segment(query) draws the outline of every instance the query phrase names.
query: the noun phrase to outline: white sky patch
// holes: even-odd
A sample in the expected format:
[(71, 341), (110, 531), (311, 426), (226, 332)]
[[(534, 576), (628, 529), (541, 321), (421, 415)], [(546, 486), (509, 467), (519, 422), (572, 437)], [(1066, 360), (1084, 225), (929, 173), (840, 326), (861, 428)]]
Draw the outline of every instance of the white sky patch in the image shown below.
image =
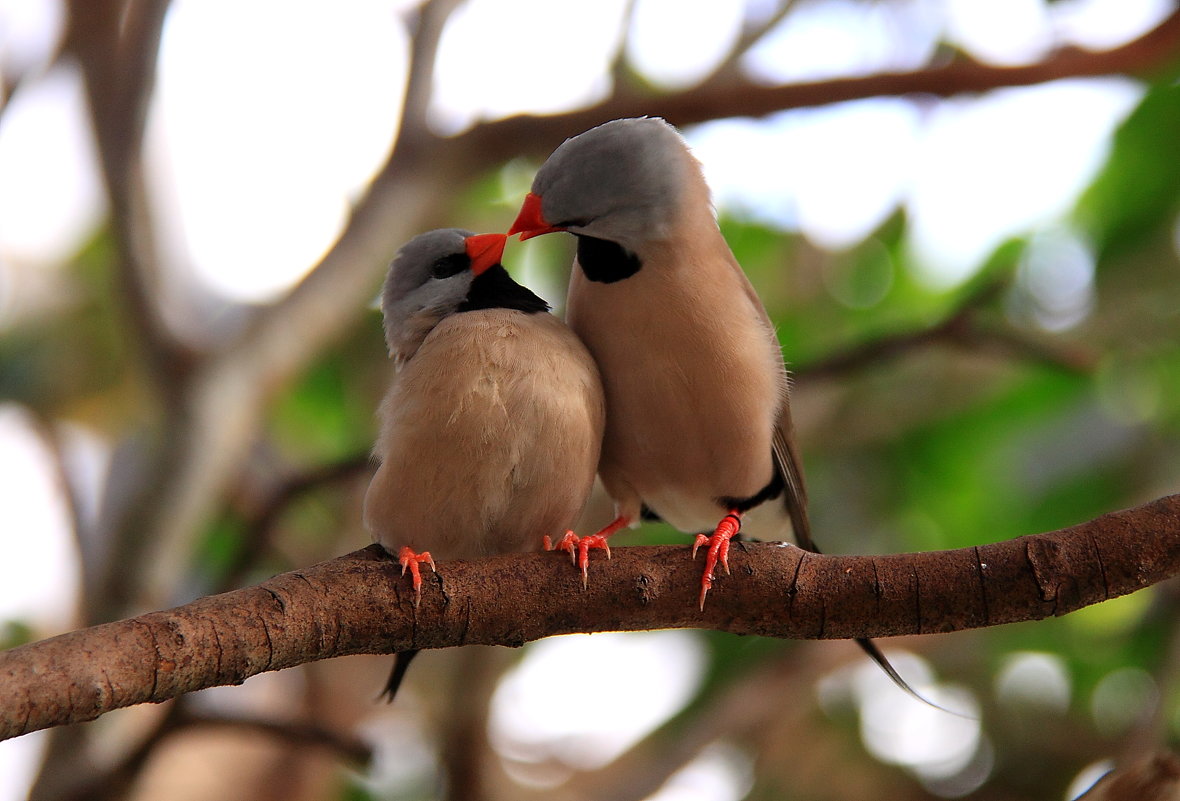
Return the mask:
[(456, 133), (480, 119), (497, 118), (519, 113), (551, 114), (584, 106), (606, 96), (610, 86), (606, 71), (621, 35), (624, 0), (601, 0), (592, 4), (578, 0), (473, 0), (457, 8), (440, 41), (432, 108), (434, 122), (446, 133)]
[[(553, 759), (577, 769), (592, 769), (608, 763), (681, 708), (689, 700), (701, 681), (705, 658), (704, 649), (696, 636), (685, 630), (564, 636), (547, 639), (531, 647), (520, 664), (505, 677), (493, 695), (490, 728), (493, 745), (505, 758), (523, 763), (538, 763)], [(626, 666), (624, 681), (619, 666)]]
[(0, 560), (0, 621), (19, 620), (56, 633), (73, 621), (78, 581), (77, 557), (63, 488), (55, 480), (52, 458), (45, 444), (32, 428), (26, 412), (14, 404), (2, 404), (0, 410), (0, 503), (5, 515), (4, 558)]
[(1091, 181), (1105, 159), (1111, 134), (1142, 96), (1142, 86), (1125, 78), (1061, 81), (1033, 87), (995, 91), (979, 97), (953, 99), (934, 107), (918, 146), (923, 158), (916, 161), (907, 206), (910, 218), (909, 236), (922, 278), (933, 287), (949, 287), (966, 280), (993, 249), (1008, 237), (1023, 233), (1064, 216)]
[(753, 766), (749, 757), (734, 746), (718, 742), (709, 746), (677, 772), (654, 794), (648, 797), (646, 801), (738, 801), (746, 797), (753, 785)]
[(891, 680), (874, 664), (863, 664), (856, 669), (853, 680), (853, 690), (860, 710), (861, 736), (866, 748), (881, 761), (907, 767), (925, 778), (935, 779), (952, 777), (969, 766), (980, 745), (982, 732), (977, 701), (967, 689), (933, 683), (925, 660), (908, 653), (893, 651), (887, 655), (903, 677), (925, 698), (961, 714), (955, 715), (915, 700), (894, 687)]
[(150, 132), (153, 155), (159, 156), (156, 188), (162, 206), (174, 211), (174, 248), (186, 253), (197, 276), (219, 293), (239, 301), (259, 301), (273, 298), (299, 279), (333, 243), (346, 220), (351, 205), (389, 152), (400, 109), (407, 42), (402, 24), (389, 4), (375, 0), (327, 6), (273, 2), (236, 3), (226, 0), (175, 3), (169, 13), (160, 52), (159, 79)]
[(1031, 321), (1045, 330), (1053, 332), (1063, 331), (1080, 323), (1087, 317), (1094, 304), (1094, 284), (1096, 261), (1093, 251), (1078, 233), (1062, 227), (1051, 227), (1034, 234), (1017, 268), (1017, 284), (1023, 292), (1015, 296), (1026, 308), (1014, 309), (1025, 323)]
[(1002, 703), (1024, 710), (1031, 707), (1037, 715), (1046, 711), (1062, 714), (1068, 710), (1072, 684), (1065, 661), (1058, 655), (1049, 652), (1015, 652), (1006, 657), (995, 679), (995, 693)]
[(998, 65), (1028, 64), (1042, 59), (1056, 45), (1056, 38), (1045, 3), (1041, 0), (991, 0), (983, 4), (975, 0), (945, 0), (948, 19), (948, 38), (979, 60)]
[(743, 60), (743, 65), (752, 77), (769, 84), (814, 81), (830, 78), (863, 75), (881, 71), (899, 71), (918, 68), (929, 60), (941, 32), (942, 4), (927, 0), (902, 0), (886, 4), (867, 4), (853, 0), (808, 0), (796, 4), (783, 21), (764, 37)]
[(906, 100), (885, 98), (866, 100), (783, 113), (761, 122), (735, 120), (701, 125), (688, 138), (703, 163), (717, 202), (761, 222), (783, 228), (800, 230), (822, 247), (837, 249), (853, 246), (877, 227), (898, 207), (913, 167), (920, 120), (918, 110)]
[(0, 69), (6, 73), (18, 74), (27, 70), (35, 70), (45, 65), (52, 56), (60, 36), (64, 21), (64, 4), (58, 0), (0, 0)]
[(740, 33), (743, 21), (744, 3), (740, 0), (719, 0), (693, 4), (691, 13), (685, 13), (684, 0), (641, 0), (637, 4), (627, 42), (627, 55), (637, 70), (658, 85), (671, 88), (688, 86), (706, 77), (729, 52)]
[(86, 100), (80, 74), (74, 67), (62, 65), (16, 92), (0, 120), (0, 265), (54, 265), (75, 252), (99, 222), (105, 202), (93, 146)]
[(48, 731), (39, 731), (24, 736), (0, 742), (0, 801), (24, 801), (27, 797), (47, 742)]
[(1156, 26), (1175, 10), (1174, 0), (1058, 0), (1049, 6), (1049, 13), (1066, 41), (1084, 47), (1096, 50), (1109, 49), (1128, 43)]

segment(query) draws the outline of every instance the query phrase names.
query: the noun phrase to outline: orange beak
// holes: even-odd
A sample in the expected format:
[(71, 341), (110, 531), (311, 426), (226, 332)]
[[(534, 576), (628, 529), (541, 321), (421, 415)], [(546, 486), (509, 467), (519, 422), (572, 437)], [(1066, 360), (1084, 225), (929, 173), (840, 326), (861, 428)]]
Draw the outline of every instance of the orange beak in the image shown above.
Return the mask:
[(477, 277), (491, 267), (500, 263), (507, 240), (507, 235), (498, 233), (472, 235), (464, 240), (466, 252), (471, 261), (471, 270)]
[(509, 231), (508, 236), (519, 234), (521, 241), (540, 235), (565, 230), (547, 222), (542, 213), (542, 200), (540, 196), (530, 192), (526, 196), (519, 214)]

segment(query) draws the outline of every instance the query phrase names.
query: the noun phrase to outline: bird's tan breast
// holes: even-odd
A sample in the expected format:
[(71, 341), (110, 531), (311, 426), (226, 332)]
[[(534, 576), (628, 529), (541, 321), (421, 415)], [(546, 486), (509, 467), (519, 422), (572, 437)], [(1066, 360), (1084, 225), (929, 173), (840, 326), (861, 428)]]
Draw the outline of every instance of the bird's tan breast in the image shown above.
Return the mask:
[(543, 534), (557, 535), (573, 524), (586, 500), (595, 473), (603, 421), (603, 407), (597, 367), (576, 337), (552, 315), (481, 309), (443, 319), (396, 377), (381, 408), (381, 431), (375, 451), (381, 463), (366, 500), (365, 520), (377, 540), (394, 549), (404, 545), (433, 551), (436, 558), (461, 558), (535, 548)]
[(772, 479), (771, 436), (786, 394), (785, 373), (778, 345), (764, 312), (718, 233), (712, 246), (680, 250), (670, 246), (654, 250), (637, 274), (612, 284), (590, 282), (576, 267), (571, 282), (567, 319), (600, 364), (606, 393), (608, 416), (602, 463), (602, 479), (618, 502), (630, 490), (669, 522), (685, 530), (709, 529), (716, 521), (718, 496), (751, 497)]

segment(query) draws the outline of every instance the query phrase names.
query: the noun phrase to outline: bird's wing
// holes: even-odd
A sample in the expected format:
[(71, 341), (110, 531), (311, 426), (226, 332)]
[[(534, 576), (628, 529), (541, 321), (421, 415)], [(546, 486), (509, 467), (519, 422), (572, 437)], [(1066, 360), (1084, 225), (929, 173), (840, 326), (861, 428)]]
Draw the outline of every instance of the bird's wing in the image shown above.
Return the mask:
[[(796, 542), (803, 549), (819, 553), (812, 536), (807, 508), (807, 494), (791, 416), (788, 383), (787, 394), (784, 398), (779, 418), (773, 432), (772, 449), (774, 466), (783, 480), (785, 488), (785, 502)], [(769, 336), (774, 337), (778, 347), (774, 326), (761, 300), (741, 266), (732, 255), (729, 261), (750, 304), (761, 316)]]
[(773, 433), (772, 450), (775, 468), (783, 478), (787, 511), (791, 519), (794, 536), (797, 543), (803, 549), (818, 553), (819, 551), (812, 538), (807, 508), (807, 496), (790, 414), (789, 403), (784, 403), (780, 417)]

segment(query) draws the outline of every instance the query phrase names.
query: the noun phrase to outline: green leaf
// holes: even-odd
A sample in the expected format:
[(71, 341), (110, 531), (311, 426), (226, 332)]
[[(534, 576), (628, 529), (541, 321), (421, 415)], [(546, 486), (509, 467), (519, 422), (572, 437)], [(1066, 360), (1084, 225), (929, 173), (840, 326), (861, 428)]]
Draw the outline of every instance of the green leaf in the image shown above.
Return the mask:
[(1078, 220), (1093, 236), (1097, 250), (1102, 258), (1134, 249), (1160, 227), (1172, 224), (1180, 207), (1180, 161), (1177, 157), (1177, 148), (1180, 144), (1180, 84), (1151, 87), (1138, 106), (1116, 132), (1111, 153), (1107, 163), (1089, 190), (1081, 198), (1076, 213)]

